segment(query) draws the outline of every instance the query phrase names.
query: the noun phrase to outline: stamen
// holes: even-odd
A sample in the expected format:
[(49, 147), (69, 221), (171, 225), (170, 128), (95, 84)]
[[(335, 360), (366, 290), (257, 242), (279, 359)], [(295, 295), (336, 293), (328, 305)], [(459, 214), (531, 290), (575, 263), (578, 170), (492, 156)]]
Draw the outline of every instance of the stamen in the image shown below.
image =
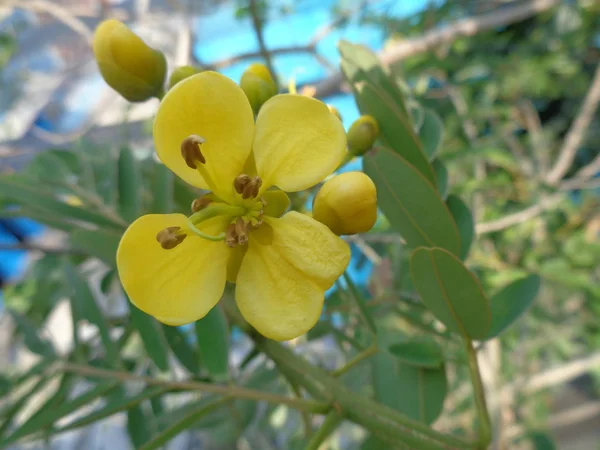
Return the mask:
[(201, 145), (206, 141), (201, 136), (195, 135), (191, 135), (184, 139), (181, 145), (181, 153), (188, 167), (194, 169), (198, 169), (198, 163), (205, 164), (206, 160), (200, 149)]
[(241, 195), (243, 199), (256, 198), (262, 185), (262, 181), (259, 176), (251, 177), (246, 174), (240, 174), (235, 178), (234, 183), (234, 187), (237, 193)]
[(247, 226), (243, 219), (240, 217), (238, 217), (234, 225), (236, 236), (237, 234), (237, 242), (239, 245), (243, 245), (247, 244), (248, 240), (247, 231)]
[(207, 207), (213, 200), (207, 195), (204, 196), (199, 198), (197, 198), (192, 202), (191, 207), (192, 212), (195, 213), (200, 211)]
[(232, 223), (233, 224), (229, 224), (226, 230), (225, 237), (225, 243), (231, 248), (233, 248), (237, 245), (238, 241), (236, 231), (236, 224)]
[(156, 238), (159, 243), (163, 249), (167, 250), (172, 249), (182, 243), (187, 236), (184, 232), (178, 232), (181, 228), (176, 226), (174, 227), (169, 227), (157, 233)]

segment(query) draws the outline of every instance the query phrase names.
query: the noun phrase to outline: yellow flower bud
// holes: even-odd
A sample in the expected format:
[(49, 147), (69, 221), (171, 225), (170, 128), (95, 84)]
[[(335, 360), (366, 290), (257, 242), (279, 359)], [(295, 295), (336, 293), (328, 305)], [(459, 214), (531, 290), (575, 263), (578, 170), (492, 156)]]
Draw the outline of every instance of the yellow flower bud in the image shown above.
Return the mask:
[(342, 117), (338, 109), (334, 106), (330, 104), (327, 104), (327, 106), (331, 113), (337, 117), (340, 121), (342, 121)]
[(277, 94), (278, 90), (277, 86), (270, 73), (267, 67), (262, 64), (256, 63), (249, 66), (243, 74), (241, 78), (240, 85), (242, 89), (245, 93), (252, 107), (253, 111), (257, 114), (262, 105), (269, 99)]
[(182, 66), (175, 69), (172, 73), (169, 79), (168, 84), (168, 88), (171, 89), (175, 85), (184, 79), (196, 74), (200, 72), (201, 69), (193, 66), (185, 65), (187, 66)]
[(107, 84), (129, 101), (134, 102), (144, 101), (152, 97), (161, 95), (166, 75), (166, 61), (162, 52), (153, 49), (146, 45), (142, 39), (131, 31), (126, 25), (119, 21), (111, 19), (101, 23), (97, 28), (94, 36), (93, 49), (100, 71)]
[(376, 188), (372, 180), (365, 174), (361, 172), (348, 172), (336, 176), (325, 182), (315, 198), (313, 206), (313, 217), (330, 228), (336, 235), (348, 235), (367, 232), (373, 227), (377, 218), (377, 197)]
[(356, 156), (359, 156), (371, 149), (379, 134), (379, 126), (373, 117), (367, 115), (363, 115), (352, 124), (347, 134), (349, 152)]

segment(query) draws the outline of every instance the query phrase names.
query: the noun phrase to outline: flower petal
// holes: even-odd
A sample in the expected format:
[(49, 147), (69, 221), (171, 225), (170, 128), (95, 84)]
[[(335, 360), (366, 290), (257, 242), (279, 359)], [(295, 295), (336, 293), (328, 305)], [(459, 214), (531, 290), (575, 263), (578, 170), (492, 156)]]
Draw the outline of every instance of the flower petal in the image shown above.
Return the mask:
[(350, 259), (350, 250), (347, 243), (332, 233), (327, 227), (307, 216), (296, 212), (290, 212), (280, 219), (266, 218), (266, 223), (250, 235), (248, 250), (243, 260), (237, 278), (236, 301), (244, 318), (263, 335), (269, 338), (280, 341), (292, 339), (305, 333), (312, 328), (319, 318), (323, 305), (325, 292), (345, 270)]
[[(230, 79), (215, 72), (206, 71), (190, 77), (176, 84), (161, 101), (154, 124), (154, 140), (158, 156), (162, 162), (186, 182), (200, 188), (209, 188), (208, 184), (197, 171), (188, 167), (182, 157), (180, 147), (183, 140), (193, 134), (201, 136), (206, 141), (202, 144), (201, 151), (206, 160), (205, 167), (220, 190), (227, 190), (226, 196), (230, 195), (234, 177), (241, 173), (251, 151), (254, 132), (254, 122), (252, 109), (243, 91)], [(218, 196), (223, 196), (223, 192), (217, 192)]]
[(338, 118), (331, 114), (326, 105), (321, 101), (300, 95), (282, 94), (272, 98), (263, 105), (257, 118), (253, 151), (258, 173), (266, 187), (274, 185), (287, 192), (301, 191), (316, 185), (338, 167), (346, 152), (346, 135), (342, 124)]
[[(169, 325), (180, 325), (198, 320), (206, 315), (220, 299), (223, 293), (226, 281), (227, 260), (229, 256), (228, 248), (222, 241), (212, 242), (201, 238), (193, 234), (188, 235), (182, 243), (170, 250), (164, 250), (156, 240), (156, 234), (167, 227), (178, 226), (183, 229), (187, 228), (187, 218), (180, 214), (156, 214), (142, 216), (129, 226), (122, 238), (117, 253), (117, 267), (122, 284), (130, 299), (139, 309), (153, 316), (160, 321)], [(202, 227), (202, 231), (215, 235), (223, 231), (225, 225), (222, 218), (214, 218)]]

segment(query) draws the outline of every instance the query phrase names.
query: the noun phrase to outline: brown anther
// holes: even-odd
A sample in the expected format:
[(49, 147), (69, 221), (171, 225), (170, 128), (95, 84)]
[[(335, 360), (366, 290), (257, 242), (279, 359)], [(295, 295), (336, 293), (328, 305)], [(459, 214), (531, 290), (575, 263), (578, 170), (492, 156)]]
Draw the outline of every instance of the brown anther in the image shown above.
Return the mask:
[(234, 188), (238, 194), (242, 194), (244, 190), (244, 189), (251, 181), (252, 180), (250, 176), (245, 174), (239, 174), (234, 180)]
[(249, 198), (254, 198), (258, 196), (259, 190), (262, 185), (262, 180), (258, 177), (253, 177), (246, 186), (244, 186), (242, 194), (242, 198), (246, 199)]
[(156, 239), (160, 244), (163, 249), (167, 250), (172, 249), (179, 245), (188, 236), (185, 234), (180, 234), (176, 233), (180, 230), (180, 227), (169, 227), (157, 233)]
[(181, 153), (188, 167), (196, 170), (198, 162), (205, 165), (206, 161), (200, 149), (200, 146), (206, 141), (201, 136), (195, 135), (191, 135), (184, 139), (181, 145)]
[(191, 209), (193, 213), (195, 213), (203, 209), (207, 206), (212, 202), (212, 199), (207, 196), (205, 196), (198, 198), (194, 199), (191, 205)]
[(238, 217), (234, 225), (235, 229), (235, 232), (237, 236), (237, 242), (239, 245), (243, 245), (247, 244), (248, 240), (247, 231), (248, 228), (247, 225), (241, 217)]
[(237, 244), (238, 242), (238, 238), (236, 232), (236, 225), (232, 223), (233, 224), (229, 224), (226, 230), (225, 237), (225, 242), (230, 248), (234, 248)]

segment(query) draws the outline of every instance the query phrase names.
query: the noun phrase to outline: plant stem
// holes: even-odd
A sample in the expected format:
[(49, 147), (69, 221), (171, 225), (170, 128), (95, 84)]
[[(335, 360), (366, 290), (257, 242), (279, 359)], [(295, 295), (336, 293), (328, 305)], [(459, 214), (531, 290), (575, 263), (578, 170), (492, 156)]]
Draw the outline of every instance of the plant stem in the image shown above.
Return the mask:
[(473, 386), (479, 424), (479, 430), (478, 449), (485, 450), (491, 442), (492, 438), (491, 423), (486, 403), (485, 394), (477, 361), (476, 353), (471, 340), (467, 338), (466, 343), (466, 348), (468, 359), (471, 379)]
[(318, 431), (315, 433), (305, 448), (305, 450), (318, 450), (321, 445), (337, 428), (342, 421), (342, 416), (335, 410), (331, 410), (325, 419)]
[(353, 358), (349, 361), (343, 366), (339, 368), (332, 372), (333, 376), (337, 377), (345, 373), (364, 360), (377, 353), (377, 346), (373, 345), (368, 348), (360, 353), (359, 353)]
[(227, 386), (205, 383), (194, 381), (171, 381), (159, 379), (147, 376), (137, 375), (127, 372), (101, 369), (90, 366), (68, 363), (60, 363), (56, 369), (57, 372), (69, 372), (87, 376), (115, 379), (123, 381), (133, 381), (142, 382), (149, 385), (157, 385), (185, 390), (195, 390), (212, 393), (226, 395), (236, 398), (242, 398), (260, 401), (264, 401), (275, 404), (284, 404), (292, 408), (318, 414), (323, 414), (328, 412), (331, 406), (327, 403), (311, 400), (297, 399), (246, 388), (234, 386)]

